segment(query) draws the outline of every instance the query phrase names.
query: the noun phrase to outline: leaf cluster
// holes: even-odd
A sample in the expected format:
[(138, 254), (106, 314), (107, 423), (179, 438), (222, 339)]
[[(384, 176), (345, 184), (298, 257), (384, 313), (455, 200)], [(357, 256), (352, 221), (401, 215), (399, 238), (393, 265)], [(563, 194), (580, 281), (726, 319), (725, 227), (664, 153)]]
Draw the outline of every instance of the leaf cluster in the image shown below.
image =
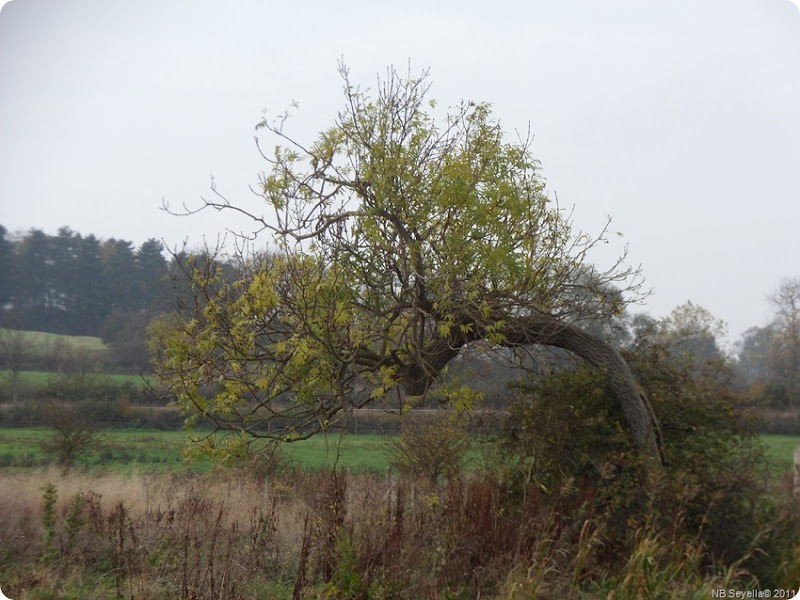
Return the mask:
[[(272, 234), (278, 249), (268, 257), (254, 258), (241, 254), (235, 279), (228, 281), (213, 260), (186, 265), (193, 298), (156, 340), (156, 370), (180, 404), (195, 416), (209, 417), (232, 433), (291, 439), (329, 428), (349, 410), (396, 392), (399, 401), (427, 394), (445, 366), (468, 344), (484, 339), (492, 346), (517, 346), (552, 338), (560, 324), (619, 312), (627, 300), (623, 292), (639, 292), (638, 270), (624, 266), (624, 255), (606, 271), (593, 267), (586, 258), (592, 249), (606, 241), (606, 228), (595, 236), (573, 231), (569, 217), (548, 194), (531, 150), (531, 136), (510, 142), (487, 103), (462, 102), (440, 116), (429, 94), (428, 74), (401, 76), (392, 68), (375, 91), (354, 86), (343, 65), (344, 105), (333, 125), (306, 146), (287, 134), (288, 115), (261, 122), (257, 128), (277, 142), (269, 152), (259, 140), (259, 150), (270, 167), (261, 177), (258, 193), (271, 217), (235, 204), (218, 194), (202, 207), (243, 213)], [(270, 422), (284, 422), (277, 437), (270, 432)]]

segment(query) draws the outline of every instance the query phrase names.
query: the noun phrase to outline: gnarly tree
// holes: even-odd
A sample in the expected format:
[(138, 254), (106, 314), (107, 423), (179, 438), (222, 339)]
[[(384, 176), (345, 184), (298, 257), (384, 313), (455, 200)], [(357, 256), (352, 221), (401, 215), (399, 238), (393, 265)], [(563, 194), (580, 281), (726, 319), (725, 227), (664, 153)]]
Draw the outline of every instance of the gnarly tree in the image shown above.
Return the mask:
[[(652, 458), (660, 456), (654, 416), (644, 395), (618, 351), (580, 328), (582, 322), (620, 312), (640, 291), (639, 271), (625, 266), (624, 255), (609, 269), (596, 269), (586, 258), (593, 247), (606, 242), (607, 227), (596, 236), (573, 232), (569, 216), (549, 197), (530, 151), (531, 137), (508, 143), (488, 104), (461, 103), (437, 122), (434, 101), (427, 101), (428, 75), (402, 77), (391, 69), (376, 93), (353, 86), (343, 66), (345, 104), (335, 123), (307, 147), (285, 132), (286, 116), (257, 126), (279, 141), (271, 153), (261, 152), (270, 167), (258, 193), (270, 210), (270, 216), (230, 201), (218, 192), (200, 208), (234, 211), (252, 217), (259, 231), (272, 231), (278, 249), (268, 258), (241, 260), (237, 281), (228, 281), (210, 259), (186, 268), (193, 281), (193, 301), (155, 330), (156, 370), (180, 403), (196, 417), (211, 417), (220, 428), (241, 434), (228, 442), (227, 451), (241, 451), (256, 439), (304, 437), (330, 426), (350, 410), (393, 392), (406, 399), (426, 395), (448, 363), (466, 346), (474, 343), (519, 348), (539, 343), (564, 348), (605, 371), (637, 444)], [(457, 402), (466, 390), (445, 390), (445, 397)]]

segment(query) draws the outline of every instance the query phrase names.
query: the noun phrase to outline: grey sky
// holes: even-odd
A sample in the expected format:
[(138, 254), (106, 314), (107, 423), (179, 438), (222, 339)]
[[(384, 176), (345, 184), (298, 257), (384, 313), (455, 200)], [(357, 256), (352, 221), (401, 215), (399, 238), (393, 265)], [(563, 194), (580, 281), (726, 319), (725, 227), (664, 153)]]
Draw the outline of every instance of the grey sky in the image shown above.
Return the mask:
[(264, 167), (253, 144), (254, 126), (266, 108), (273, 115), (300, 101), (291, 129), (304, 140), (329, 123), (339, 106), (341, 86), (335, 63), (343, 56), (356, 81), (371, 84), (390, 65), (432, 69), (433, 96), (446, 106), (463, 98), (490, 101), (507, 131), (531, 129), (544, 175), (563, 206), (574, 206), (577, 227), (596, 232), (609, 214), (629, 245), (633, 262), (641, 262), (654, 295), (643, 309), (659, 317), (689, 298), (728, 322), (734, 340), (747, 326), (765, 324), (769, 313), (764, 297), (784, 277), (800, 275), (800, 10), (787, 0), (554, 0), (475, 2), (409, 0), (403, 3), (298, 1), (286, 2), (179, 0), (12, 0), (0, 10), (0, 222), (13, 232), (38, 227), (52, 234), (62, 224), (86, 234), (142, 241), (155, 236), (174, 246), (186, 238), (194, 244), (238, 222), (216, 214), (180, 219), (158, 211), (162, 197), (174, 205), (192, 204), (208, 193), (211, 176), (230, 198), (254, 202), (248, 190)]

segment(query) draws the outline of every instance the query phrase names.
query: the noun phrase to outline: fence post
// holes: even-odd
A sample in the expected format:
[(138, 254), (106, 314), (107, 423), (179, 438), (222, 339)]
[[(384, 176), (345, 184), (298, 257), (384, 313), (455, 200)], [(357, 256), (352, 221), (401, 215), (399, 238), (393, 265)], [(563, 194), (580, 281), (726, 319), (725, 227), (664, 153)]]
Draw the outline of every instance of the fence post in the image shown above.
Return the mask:
[(800, 444), (795, 448), (794, 455), (794, 489), (796, 494), (800, 494)]
[(397, 497), (397, 481), (392, 476), (391, 467), (387, 467), (386, 472), (386, 484), (387, 490), (384, 497), (387, 502), (390, 511), (396, 507)]

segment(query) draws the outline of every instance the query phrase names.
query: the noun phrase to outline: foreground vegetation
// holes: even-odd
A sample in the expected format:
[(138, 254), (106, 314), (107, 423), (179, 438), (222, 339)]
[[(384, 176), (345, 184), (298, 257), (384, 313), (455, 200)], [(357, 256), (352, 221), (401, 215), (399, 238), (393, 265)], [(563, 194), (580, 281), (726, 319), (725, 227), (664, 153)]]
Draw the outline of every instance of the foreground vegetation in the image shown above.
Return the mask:
[[(714, 589), (756, 590), (768, 586), (794, 586), (800, 573), (798, 501), (792, 498), (789, 475), (757, 481), (745, 454), (724, 462), (712, 481), (682, 481), (683, 490), (672, 489), (679, 480), (656, 482), (661, 506), (637, 507), (639, 493), (617, 488), (631, 476), (608, 465), (604, 483), (589, 477), (548, 480), (544, 463), (537, 474), (504, 453), (499, 446), (483, 449), (468, 468), (440, 468), (441, 477), (386, 475), (394, 447), (379, 435), (320, 437), (288, 445), (271, 459), (256, 457), (235, 467), (214, 467), (207, 461), (187, 467), (181, 454), (184, 432), (106, 430), (100, 448), (68, 472), (48, 462), (40, 447), (51, 431), (46, 428), (0, 428), (0, 455), (31, 456), (29, 467), (0, 468), (0, 577), (5, 593), (16, 600), (54, 598), (244, 599), (249, 598), (709, 598)], [(773, 461), (786, 465), (798, 437), (761, 436)], [(714, 493), (699, 506), (694, 486), (710, 486)], [(412, 439), (418, 447), (431, 443), (416, 428)], [(431, 431), (451, 435), (441, 422), (431, 421)], [(699, 516), (706, 522), (697, 529), (688, 525)], [(739, 459), (746, 478), (731, 468)], [(721, 531), (725, 533), (720, 548), (712, 548)], [(675, 494), (683, 500), (671, 505), (667, 497)]]
[[(668, 529), (644, 522), (632, 531), (630, 553), (619, 553), (615, 527), (593, 508), (596, 490), (582, 486), (548, 495), (538, 489), (514, 490), (486, 474), (436, 487), (423, 481), (389, 480), (382, 476), (331, 471), (288, 471), (268, 479), (253, 476), (254, 469), (177, 474), (62, 473), (45, 469), (0, 476), (0, 579), (5, 593), (16, 600), (67, 598), (231, 599), (236, 598), (709, 598), (713, 589), (757, 590), (761, 585), (741, 561), (728, 565), (706, 563), (702, 543), (680, 535), (681, 513)], [(779, 577), (771, 585), (795, 585), (799, 574), (796, 555), (778, 560)]]

